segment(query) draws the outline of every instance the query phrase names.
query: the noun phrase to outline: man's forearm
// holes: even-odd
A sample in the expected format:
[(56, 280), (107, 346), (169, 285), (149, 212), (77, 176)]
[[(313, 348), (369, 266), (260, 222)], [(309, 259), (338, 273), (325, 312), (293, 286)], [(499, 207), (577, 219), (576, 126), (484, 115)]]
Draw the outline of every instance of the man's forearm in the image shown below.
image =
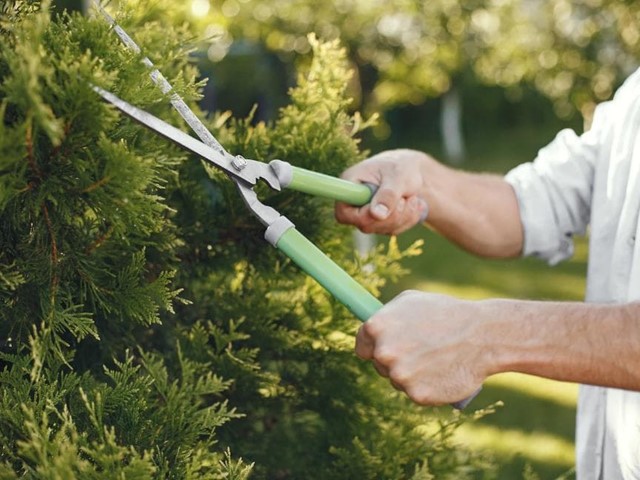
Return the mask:
[(640, 303), (616, 305), (500, 300), (486, 300), (481, 308), (485, 309), (483, 317), (490, 320), (477, 325), (485, 331), (479, 334), (491, 351), (494, 372), (515, 371), (560, 380), (640, 391)]
[(515, 371), (553, 379), (640, 391), (640, 303), (609, 305), (511, 300), (493, 300), (471, 301), (426, 292), (406, 291), (388, 303), (361, 327), (356, 338), (356, 352), (363, 358), (372, 360), (376, 369), (417, 403), (428, 405), (449, 403), (468, 397), (492, 374)]
[(479, 256), (502, 258), (518, 256), (522, 252), (523, 242), (523, 233), (516, 195), (512, 188), (501, 176), (469, 173), (451, 169), (426, 156), (421, 161), (424, 183), (424, 196), (430, 208), (427, 223), (436, 231), (463, 248)]

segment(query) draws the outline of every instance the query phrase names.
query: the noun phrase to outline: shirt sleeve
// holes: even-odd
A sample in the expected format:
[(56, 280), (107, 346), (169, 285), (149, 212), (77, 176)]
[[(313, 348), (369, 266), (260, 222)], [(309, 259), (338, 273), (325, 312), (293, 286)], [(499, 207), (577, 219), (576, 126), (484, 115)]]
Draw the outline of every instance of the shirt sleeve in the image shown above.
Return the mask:
[(568, 129), (560, 131), (553, 141), (541, 150), (533, 162), (523, 164), (513, 169), (506, 175), (505, 180), (514, 188), (518, 202), (524, 233), (523, 255), (539, 257), (552, 265), (573, 256), (573, 235), (584, 233), (589, 222), (594, 179), (595, 166), (599, 153), (600, 138), (606, 125), (606, 118), (609, 106), (606, 102), (596, 108), (592, 129), (580, 136)]

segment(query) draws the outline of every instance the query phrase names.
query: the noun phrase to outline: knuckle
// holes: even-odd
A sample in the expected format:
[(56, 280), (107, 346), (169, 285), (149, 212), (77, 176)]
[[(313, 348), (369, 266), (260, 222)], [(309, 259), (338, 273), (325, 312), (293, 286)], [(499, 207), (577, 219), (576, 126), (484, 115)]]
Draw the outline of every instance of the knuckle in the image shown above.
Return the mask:
[(380, 186), (378, 190), (377, 194), (381, 196), (395, 196), (395, 192), (394, 189), (388, 186)]
[(396, 366), (396, 367), (389, 369), (389, 379), (394, 383), (400, 386), (404, 389), (410, 382), (411, 377), (409, 372), (405, 368), (400, 368)]
[(432, 398), (429, 394), (428, 390), (420, 386), (411, 385), (405, 388), (405, 392), (410, 399), (416, 404), (425, 406), (430, 405), (434, 405), (435, 403)]
[(420, 292), (416, 290), (412, 289), (402, 291), (400, 294), (398, 294), (396, 298), (399, 299), (407, 299), (414, 296)]
[(358, 173), (361, 169), (362, 171), (362, 166), (356, 165), (355, 165), (345, 170), (344, 170), (340, 176), (340, 178), (353, 181), (358, 179)]
[(382, 199), (384, 200), (388, 207), (392, 210), (396, 208), (399, 196), (399, 195), (394, 188), (387, 186), (381, 186), (378, 190), (376, 194), (377, 199), (381, 200)]
[(383, 330), (383, 321), (379, 319), (381, 318), (379, 313), (375, 317), (370, 319), (364, 323), (361, 327), (363, 333), (372, 338), (377, 338), (382, 334)]
[(392, 349), (385, 347), (379, 347), (374, 350), (373, 354), (373, 358), (378, 362), (383, 365), (387, 366), (391, 366), (395, 363), (397, 359), (397, 355)]

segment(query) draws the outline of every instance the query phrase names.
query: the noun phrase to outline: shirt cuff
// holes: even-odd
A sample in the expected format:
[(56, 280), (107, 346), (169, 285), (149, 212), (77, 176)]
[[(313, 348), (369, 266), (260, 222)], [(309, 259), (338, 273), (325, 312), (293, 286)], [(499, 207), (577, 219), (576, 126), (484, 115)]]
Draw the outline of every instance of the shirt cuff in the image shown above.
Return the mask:
[(572, 256), (574, 252), (573, 238), (571, 234), (559, 231), (553, 208), (549, 201), (548, 188), (545, 184), (545, 179), (536, 173), (534, 164), (526, 163), (516, 167), (505, 176), (505, 180), (513, 187), (517, 198), (521, 221), (524, 232), (523, 256), (533, 256), (547, 261), (550, 265), (554, 265)]

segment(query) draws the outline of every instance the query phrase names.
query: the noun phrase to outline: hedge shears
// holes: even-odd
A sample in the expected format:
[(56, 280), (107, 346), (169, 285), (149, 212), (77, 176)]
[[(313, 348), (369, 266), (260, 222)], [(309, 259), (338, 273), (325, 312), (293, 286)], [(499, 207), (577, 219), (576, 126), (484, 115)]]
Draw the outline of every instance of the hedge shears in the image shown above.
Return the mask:
[[(150, 69), (150, 77), (170, 99), (173, 106), (202, 141), (195, 138), (147, 112), (130, 104), (98, 86), (92, 87), (103, 99), (137, 122), (210, 163), (223, 172), (236, 184), (239, 193), (249, 210), (266, 227), (265, 239), (282, 252), (344, 305), (361, 321), (365, 321), (382, 308), (383, 304), (294, 227), (292, 222), (273, 208), (260, 202), (254, 189), (259, 181), (263, 181), (272, 189), (279, 190), (286, 188), (359, 206), (368, 204), (376, 190), (375, 185), (356, 183), (294, 166), (283, 160), (273, 160), (268, 163), (229, 154), (202, 123), (147, 57), (142, 60)], [(96, 6), (125, 45), (139, 54), (141, 49), (102, 7), (94, 0)], [(474, 396), (452, 404), (454, 408), (463, 409)]]

